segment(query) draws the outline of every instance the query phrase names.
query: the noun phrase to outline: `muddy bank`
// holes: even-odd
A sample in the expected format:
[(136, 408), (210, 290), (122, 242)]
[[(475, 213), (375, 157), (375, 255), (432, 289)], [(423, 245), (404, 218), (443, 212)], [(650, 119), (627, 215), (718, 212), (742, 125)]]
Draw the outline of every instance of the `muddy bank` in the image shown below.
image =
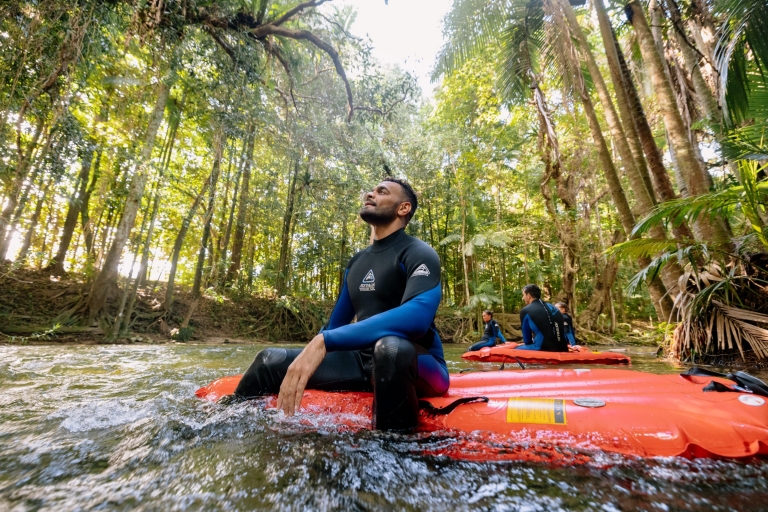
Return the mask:
[[(207, 343), (306, 342), (320, 330), (330, 314), (334, 303), (294, 297), (263, 297), (241, 294), (235, 290), (207, 291), (197, 305), (189, 321), (189, 329), (179, 331), (192, 303), (192, 298), (188, 290), (177, 287), (176, 299), (170, 311), (163, 309), (162, 302), (165, 295), (165, 283), (156, 283), (139, 289), (129, 334), (114, 341), (114, 343), (159, 343), (188, 342)], [(107, 325), (83, 325), (79, 318), (62, 317), (62, 312), (70, 310), (87, 299), (89, 288), (87, 276), (70, 274), (57, 279), (40, 270), (15, 269), (5, 264), (0, 270), (0, 343), (24, 343), (33, 344), (66, 343), (92, 344), (105, 343)], [(467, 343), (477, 341), (480, 336), (476, 319), (456, 309), (440, 308), (435, 322), (445, 343)], [(581, 337), (591, 344), (611, 344), (617, 341), (655, 346), (663, 334), (647, 324), (624, 324), (615, 335), (594, 333)], [(496, 315), (508, 340), (520, 340), (519, 316), (515, 313), (500, 314)], [(119, 305), (116, 298), (108, 302), (108, 313), (113, 317)]]

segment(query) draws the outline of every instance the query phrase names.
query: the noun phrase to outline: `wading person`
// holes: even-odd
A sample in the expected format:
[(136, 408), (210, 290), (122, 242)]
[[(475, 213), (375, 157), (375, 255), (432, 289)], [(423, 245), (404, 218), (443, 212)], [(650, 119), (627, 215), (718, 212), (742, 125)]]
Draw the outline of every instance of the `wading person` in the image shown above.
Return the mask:
[(564, 333), (567, 341), (570, 346), (574, 346), (578, 345), (578, 341), (575, 335), (575, 328), (573, 325), (573, 321), (572, 317), (568, 313), (568, 307), (564, 302), (559, 302), (554, 305), (560, 311), (563, 316)]
[(482, 318), (484, 323), (484, 331), (480, 341), (471, 345), (467, 350), (467, 352), (479, 350), (486, 347), (492, 347), (496, 345), (498, 339), (502, 342), (506, 342), (506, 340), (497, 321), (493, 319), (493, 312), (489, 310), (485, 310), (482, 314)]
[(440, 261), (436, 252), (425, 243), (406, 234), (404, 229), (417, 210), (417, 198), (412, 188), (403, 180), (388, 177), (365, 195), (360, 217), (372, 227), (374, 243), (352, 257), (347, 266), (339, 296), (327, 324), (304, 349), (267, 348), (259, 353), (244, 375), (235, 392), (236, 397), (247, 398), (278, 393), (277, 406), (290, 416), (299, 406), (305, 388), (329, 391), (374, 391), (373, 427), (380, 430), (413, 428), (418, 422), (418, 397), (438, 396), (448, 391), (449, 379), (440, 338), (433, 322), (441, 297)]
[(526, 305), (520, 312), (524, 345), (517, 346), (516, 350), (537, 350), (553, 352), (568, 352), (568, 343), (565, 337), (562, 313), (555, 306), (541, 300), (541, 289), (536, 285), (530, 284), (523, 288), (523, 300)]

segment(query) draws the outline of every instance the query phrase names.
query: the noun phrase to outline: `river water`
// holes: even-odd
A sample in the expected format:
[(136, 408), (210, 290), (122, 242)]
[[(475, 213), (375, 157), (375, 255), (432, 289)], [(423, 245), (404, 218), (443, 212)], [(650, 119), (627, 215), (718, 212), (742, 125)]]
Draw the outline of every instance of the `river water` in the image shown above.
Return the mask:
[[(248, 403), (225, 407), (195, 399), (194, 390), (220, 376), (244, 371), (260, 347), (256, 345), (175, 345), (139, 346), (0, 346), (0, 511), (61, 510), (437, 510), (441, 512), (467, 510), (768, 510), (768, 459), (741, 462), (675, 458), (644, 460), (608, 456), (579, 467), (560, 467), (518, 462), (475, 463), (422, 455), (437, 439), (372, 432), (345, 432), (326, 421), (311, 427)], [(633, 358), (633, 369), (667, 374), (681, 369), (654, 359), (648, 349), (625, 348)], [(464, 347), (448, 345), (446, 350), (451, 372), (472, 366), (459, 358)]]

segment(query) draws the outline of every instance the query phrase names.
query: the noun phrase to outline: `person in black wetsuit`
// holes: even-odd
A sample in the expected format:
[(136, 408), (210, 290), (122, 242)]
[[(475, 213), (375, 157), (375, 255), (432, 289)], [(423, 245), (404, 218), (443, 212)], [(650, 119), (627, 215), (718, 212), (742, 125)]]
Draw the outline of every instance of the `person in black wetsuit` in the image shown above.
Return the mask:
[(541, 300), (541, 289), (536, 285), (530, 284), (523, 287), (523, 301), (527, 304), (520, 312), (524, 345), (516, 347), (517, 350), (537, 350), (555, 352), (568, 352), (568, 344), (564, 333), (563, 316), (557, 308), (550, 304)]
[(575, 346), (579, 344), (577, 339), (575, 335), (575, 328), (573, 324), (573, 319), (568, 313), (568, 307), (564, 302), (559, 302), (554, 305), (561, 313), (563, 315), (564, 333), (569, 345), (571, 346)]
[(339, 296), (328, 322), (303, 350), (270, 348), (261, 351), (243, 376), (235, 392), (236, 397), (250, 398), (279, 392), (277, 406), (290, 416), (298, 408), (305, 388), (332, 391), (374, 391), (373, 427), (380, 430), (413, 428), (418, 422), (418, 397), (440, 396), (449, 389), (449, 377), (441, 343), (434, 320), (441, 297), (440, 261), (436, 251), (425, 243), (406, 234), (403, 230), (417, 209), (417, 198), (411, 187), (401, 179), (387, 178), (365, 195), (360, 217), (372, 227), (373, 244), (352, 257), (346, 268)]
[(493, 320), (493, 312), (489, 310), (485, 310), (482, 314), (483, 321), (485, 325), (484, 332), (480, 341), (471, 345), (467, 350), (467, 352), (479, 350), (486, 347), (492, 347), (496, 345), (497, 338), (502, 342), (506, 342), (506, 340), (497, 321)]

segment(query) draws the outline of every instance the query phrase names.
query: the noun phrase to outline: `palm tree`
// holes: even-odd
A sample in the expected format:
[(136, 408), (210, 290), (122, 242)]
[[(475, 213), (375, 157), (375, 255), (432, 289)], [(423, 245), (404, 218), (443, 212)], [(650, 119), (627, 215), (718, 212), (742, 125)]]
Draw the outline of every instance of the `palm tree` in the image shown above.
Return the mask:
[[(456, 70), (492, 46), (499, 46), (503, 51), (498, 65), (499, 89), (505, 98), (512, 102), (531, 100), (536, 107), (543, 146), (543, 156), (547, 169), (544, 177), (553, 179), (560, 189), (567, 177), (559, 171), (562, 167), (554, 124), (546, 104), (545, 96), (539, 85), (544, 69), (556, 67), (583, 105), (598, 152), (602, 169), (626, 234), (631, 232), (635, 219), (601, 128), (592, 102), (585, 85), (578, 59), (569, 36), (569, 26), (563, 22), (563, 4), (556, 0), (552, 3), (539, 0), (496, 1), (468, 0), (457, 0), (445, 23), (449, 41), (443, 49), (439, 58), (436, 75)], [(664, 319), (672, 310), (672, 302), (664, 285), (655, 278), (650, 284), (650, 291), (659, 316)], [(638, 186), (649, 196), (645, 183), (641, 179)], [(570, 238), (565, 232), (561, 239), (567, 247)], [(542, 191), (547, 198), (547, 182), (542, 182)], [(639, 261), (644, 267), (651, 261), (644, 258)], [(631, 163), (632, 155), (628, 152), (628, 158)], [(544, 19), (557, 20), (546, 23)]]

